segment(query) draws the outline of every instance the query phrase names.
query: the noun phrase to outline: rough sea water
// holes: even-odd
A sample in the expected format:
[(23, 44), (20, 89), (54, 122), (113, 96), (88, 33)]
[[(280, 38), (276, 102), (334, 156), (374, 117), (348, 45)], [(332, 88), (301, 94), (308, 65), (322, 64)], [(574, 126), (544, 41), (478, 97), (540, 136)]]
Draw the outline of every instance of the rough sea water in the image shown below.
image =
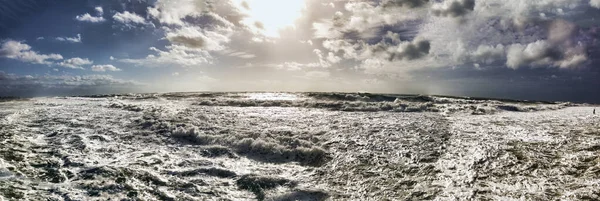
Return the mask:
[(0, 102), (0, 200), (596, 200), (600, 199), (600, 115), (592, 115), (593, 106), (565, 103), (512, 101), (452, 97), (329, 93), (171, 93), (167, 94), (137, 94), (77, 97), (38, 98)]

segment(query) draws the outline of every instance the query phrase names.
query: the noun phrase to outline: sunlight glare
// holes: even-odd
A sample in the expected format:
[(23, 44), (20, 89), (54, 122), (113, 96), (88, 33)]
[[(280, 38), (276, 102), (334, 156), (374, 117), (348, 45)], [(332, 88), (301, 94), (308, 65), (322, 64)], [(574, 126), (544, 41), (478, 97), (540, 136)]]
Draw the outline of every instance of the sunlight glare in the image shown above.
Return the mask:
[[(252, 28), (254, 31), (262, 33), (269, 37), (279, 37), (279, 30), (288, 27), (294, 27), (294, 23), (301, 15), (302, 10), (305, 6), (304, 0), (236, 0), (240, 10), (249, 17), (243, 20), (243, 23)], [(261, 24), (264, 29), (259, 28), (256, 24)], [(243, 7), (245, 1), (249, 9)]]
[(291, 101), (298, 100), (299, 98), (296, 94), (286, 93), (252, 93), (248, 95), (247, 99), (254, 100), (261, 100), (266, 101), (264, 100), (275, 101)]

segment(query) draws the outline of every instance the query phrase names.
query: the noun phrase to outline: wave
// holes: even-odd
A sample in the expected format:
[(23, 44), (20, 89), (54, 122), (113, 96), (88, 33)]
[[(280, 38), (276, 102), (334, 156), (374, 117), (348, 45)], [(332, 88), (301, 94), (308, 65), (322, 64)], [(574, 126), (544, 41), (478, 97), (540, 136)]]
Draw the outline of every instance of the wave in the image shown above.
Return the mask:
[[(446, 114), (459, 113), (468, 113), (476, 115), (491, 114), (502, 112), (530, 112), (561, 109), (576, 104), (561, 102), (551, 102), (484, 98), (441, 96), (385, 94), (355, 93), (281, 93), (277, 92), (269, 93), (229, 93), (225, 92), (207, 93), (201, 92), (197, 93), (176, 93), (154, 94), (136, 94), (89, 96), (85, 98), (106, 98), (120, 100), (154, 100), (158, 99), (191, 101), (192, 105), (201, 106), (244, 107), (289, 107), (325, 109), (335, 111), (362, 112), (437, 112)], [(130, 105), (114, 100), (109, 107), (114, 108), (120, 108), (131, 111), (140, 112), (144, 109), (138, 105)]]
[(216, 154), (212, 153), (210, 154), (213, 155), (224, 153), (224, 155), (230, 155), (230, 151), (228, 148), (234, 149), (236, 153), (251, 158), (268, 162), (276, 163), (297, 162), (303, 165), (312, 166), (322, 166), (328, 159), (328, 154), (323, 149), (315, 147), (290, 147), (282, 145), (279, 143), (265, 141), (261, 139), (245, 138), (240, 139), (240, 136), (226, 136), (209, 134), (202, 132), (197, 128), (193, 126), (189, 128), (177, 127), (171, 133), (171, 137), (181, 142), (197, 145), (217, 145), (221, 146), (221, 149), (214, 150), (215, 147), (208, 151), (216, 151)]

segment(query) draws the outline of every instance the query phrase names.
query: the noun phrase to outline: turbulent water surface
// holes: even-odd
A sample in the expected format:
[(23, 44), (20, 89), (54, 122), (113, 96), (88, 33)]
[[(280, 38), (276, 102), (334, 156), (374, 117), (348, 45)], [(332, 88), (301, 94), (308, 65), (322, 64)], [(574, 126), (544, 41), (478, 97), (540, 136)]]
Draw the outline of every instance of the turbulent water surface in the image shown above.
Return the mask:
[(533, 102), (446, 97), (328, 93), (173, 93), (169, 94), (136, 94), (87, 97), (41, 98), (0, 102), (0, 200), (456, 200), (509, 200), (600, 199), (600, 117), (592, 114), (593, 107), (565, 103)]

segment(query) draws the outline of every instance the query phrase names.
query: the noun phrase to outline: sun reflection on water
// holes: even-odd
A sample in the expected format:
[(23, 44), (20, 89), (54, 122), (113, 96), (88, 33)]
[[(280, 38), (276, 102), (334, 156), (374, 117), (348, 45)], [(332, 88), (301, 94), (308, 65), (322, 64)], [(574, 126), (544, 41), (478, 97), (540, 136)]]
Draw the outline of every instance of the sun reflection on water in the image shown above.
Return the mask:
[(249, 95), (248, 93), (247, 99), (256, 100), (260, 100), (279, 101), (292, 101), (297, 100), (299, 99), (298, 95), (294, 94), (286, 93), (250, 93)]

